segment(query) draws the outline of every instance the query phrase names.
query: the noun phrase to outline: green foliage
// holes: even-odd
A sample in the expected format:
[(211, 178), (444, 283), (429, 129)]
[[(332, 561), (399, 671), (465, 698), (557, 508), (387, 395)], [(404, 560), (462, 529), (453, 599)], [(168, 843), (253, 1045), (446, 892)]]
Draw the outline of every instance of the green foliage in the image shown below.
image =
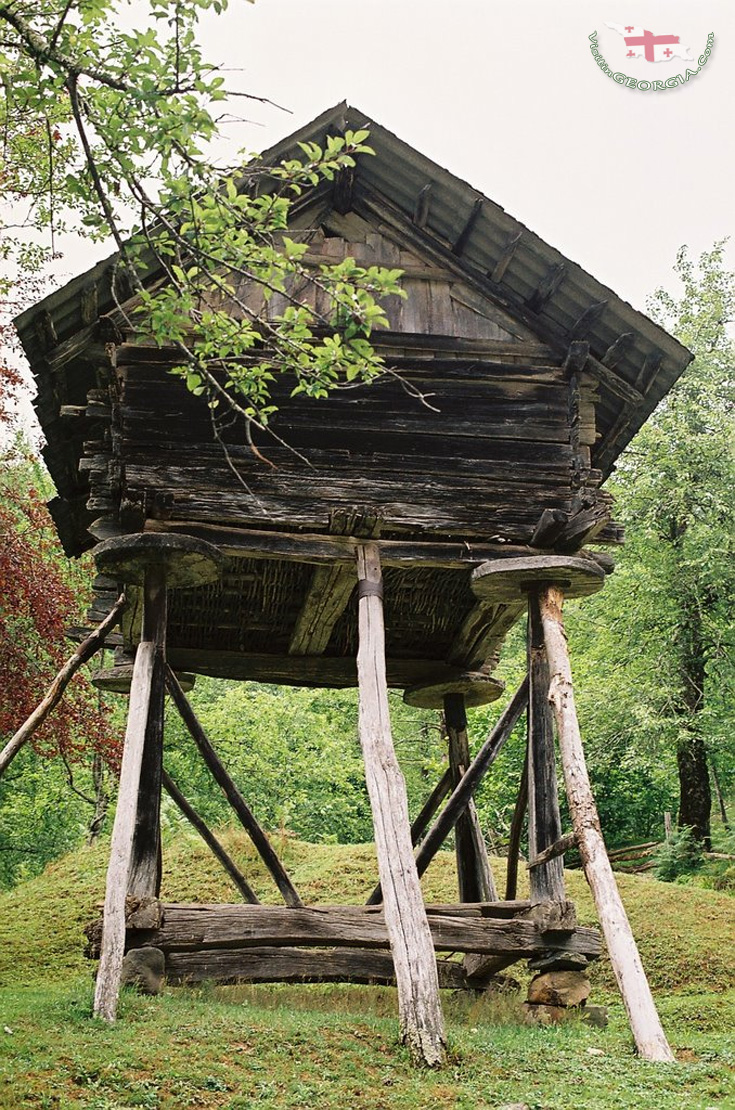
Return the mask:
[[(11, 137), (4, 150), (3, 178), (9, 191), (29, 199), (28, 221), (36, 228), (58, 227), (61, 212), (68, 225), (96, 239), (112, 238), (118, 251), (113, 293), (122, 302), (137, 293), (136, 322), (143, 336), (168, 349), (188, 388), (253, 426), (264, 427), (275, 410), (270, 390), (277, 374), (288, 373), (292, 390), (317, 399), (352, 381), (370, 381), (385, 368), (369, 343), (373, 330), (387, 322), (381, 298), (400, 293), (400, 270), (358, 266), (352, 258), (316, 269), (305, 260), (309, 231), (288, 230), (292, 204), (307, 190), (353, 170), (357, 159), (373, 156), (365, 129), (327, 137), (323, 145), (301, 142), (301, 157), (268, 167), (256, 156), (237, 151), (232, 166), (214, 165), (210, 150), (221, 138), (218, 121), (228, 95), (247, 95), (227, 88), (222, 74), (205, 59), (196, 36), (200, 17), (226, 9), (226, 0), (149, 0), (135, 9), (135, 29), (130, 28), (121, 0), (43, 0), (32, 7), (0, 4), (4, 37), (0, 52), (1, 104)], [(24, 151), (39, 136), (49, 137), (41, 152), (24, 164)], [(27, 235), (8, 239), (18, 253), (26, 249)]]
[[(225, 765), (260, 820), (268, 829), (284, 829), (305, 840), (354, 843), (372, 839), (372, 823), (357, 732), (357, 698), (355, 690), (329, 691), (199, 679), (191, 698), (196, 712)], [(417, 812), (440, 773), (434, 769), (441, 759), (438, 729), (430, 727), (432, 715), (409, 709), (396, 698), (392, 705), (395, 742), (408, 783), (411, 810)], [(231, 811), (205, 767), (176, 712), (168, 710), (166, 764), (173, 778), (202, 815), (214, 823), (230, 820)]]
[(671, 882), (688, 875), (697, 870), (703, 862), (703, 851), (701, 842), (695, 837), (691, 828), (681, 827), (673, 831), (669, 839), (664, 841), (657, 850), (654, 857), (655, 864), (654, 873), (659, 880)]

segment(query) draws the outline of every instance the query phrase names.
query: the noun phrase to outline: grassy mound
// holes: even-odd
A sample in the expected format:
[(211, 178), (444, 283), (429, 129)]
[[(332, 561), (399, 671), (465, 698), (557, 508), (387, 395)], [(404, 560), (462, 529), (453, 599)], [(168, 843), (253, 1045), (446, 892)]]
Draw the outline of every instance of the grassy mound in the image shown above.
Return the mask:
[[(0, 985), (61, 981), (92, 970), (83, 955), (83, 926), (96, 917), (103, 897), (108, 845), (102, 844), (89, 849), (81, 849), (55, 862), (40, 876), (0, 896)], [(692, 887), (661, 883), (647, 877), (619, 875), (619, 885), (653, 990), (685, 992), (723, 991), (734, 986), (735, 915), (731, 896)], [(275, 845), (305, 902), (315, 904), (362, 903), (375, 885), (377, 871), (372, 845), (307, 844), (275, 833)], [(227, 902), (240, 898), (208, 850), (195, 834), (179, 830), (164, 847), (163, 899), (171, 901)], [(225, 829), (220, 836), (264, 902), (280, 902), (278, 893), (247, 839), (239, 829)], [(423, 882), (426, 901), (448, 902), (457, 899), (453, 852), (442, 852), (432, 864)], [(569, 895), (576, 903), (581, 924), (596, 924), (593, 902), (581, 872), (568, 872)], [(609, 963), (603, 958), (594, 969), (593, 978), (600, 986), (614, 986)], [(494, 867), (499, 887), (504, 880), (504, 860), (495, 860)]]

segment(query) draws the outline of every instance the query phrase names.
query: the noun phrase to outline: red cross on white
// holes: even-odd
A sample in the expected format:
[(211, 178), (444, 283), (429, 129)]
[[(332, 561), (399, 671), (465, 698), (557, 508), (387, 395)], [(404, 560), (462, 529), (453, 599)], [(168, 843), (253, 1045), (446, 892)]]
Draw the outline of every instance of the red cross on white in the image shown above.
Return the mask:
[(625, 57), (632, 58), (642, 58), (650, 62), (666, 62), (675, 57), (693, 61), (693, 55), (689, 47), (683, 46), (678, 35), (668, 34), (655, 34), (649, 30), (637, 26), (606, 23), (608, 27), (623, 36), (628, 51)]

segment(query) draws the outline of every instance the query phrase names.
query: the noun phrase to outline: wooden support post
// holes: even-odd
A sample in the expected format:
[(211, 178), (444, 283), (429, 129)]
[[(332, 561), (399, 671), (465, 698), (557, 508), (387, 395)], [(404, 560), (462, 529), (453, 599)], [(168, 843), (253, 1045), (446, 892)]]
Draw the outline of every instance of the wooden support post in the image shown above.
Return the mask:
[(161, 565), (152, 564), (145, 572), (141, 641), (154, 644), (154, 658), (151, 691), (147, 715), (135, 828), (127, 893), (139, 897), (159, 897), (162, 869), (160, 822), (160, 806), (162, 781), (164, 706), (165, 702), (165, 654), (167, 603), (165, 568)]
[[(558, 799), (552, 714), (548, 696), (549, 686), (549, 674), (540, 615), (538, 590), (530, 590), (528, 597), (527, 655), (529, 679), (528, 734), (528, 826), (529, 858), (534, 861), (547, 848), (561, 838), (561, 822)], [(563, 859), (556, 858), (532, 870), (530, 877), (531, 902), (566, 902), (563, 872)]]
[(182, 813), (197, 831), (219, 861), (247, 902), (251, 904), (259, 904), (259, 899), (227, 852), (208, 827), (205, 822), (187, 800), (173, 780), (164, 769), (162, 773), (162, 785)]
[(185, 695), (173, 671), (166, 666), (166, 685), (177, 708), (207, 766), (231, 805), (271, 874), (287, 905), (300, 908), (303, 904), (290, 878), (262, 828), (240, 793), (217, 755)]
[(519, 791), (512, 819), (509, 840), (507, 864), (505, 897), (506, 901), (514, 900), (517, 896), (518, 865), (519, 861), (521, 839), (528, 801), (528, 756), (526, 754), (519, 787)]
[[(419, 876), (423, 874), (450, 833), (485, 775), (501, 750), (526, 707), (528, 694), (528, 682), (525, 678), (451, 796), (445, 807), (425, 837), (416, 856), (416, 866)], [(368, 900), (369, 905), (379, 904), (383, 897), (379, 884)]]
[(82, 641), (77, 649), (65, 663), (51, 684), (45, 696), (30, 716), (16, 732), (0, 753), (0, 778), (21, 749), (43, 723), (60, 700), (73, 675), (86, 662), (102, 647), (108, 634), (118, 621), (125, 604), (125, 595), (121, 594), (108, 615), (94, 631)]
[[(475, 902), (498, 901), (497, 893), (473, 798), (470, 798), (466, 810), (459, 818), (455, 827), (455, 848), (460, 902)], [(450, 770), (453, 788), (457, 786), (470, 765), (470, 759), (465, 699), (463, 694), (450, 693), (444, 696), (444, 712), (448, 741)]]
[(125, 941), (125, 902), (129, 878), (146, 728), (153, 676), (156, 648), (152, 642), (141, 642), (136, 653), (116, 810), (106, 884), (101, 952), (94, 999), (94, 1014), (109, 1022), (115, 1021)]
[(452, 784), (450, 770), (446, 769), (439, 781), (430, 794), (411, 826), (411, 841), (414, 846), (418, 843), (426, 830), (430, 821), (447, 795), (450, 791)]
[(416, 1062), (437, 1067), (445, 1062), (445, 1033), (433, 944), (413, 857), (405, 782), (396, 758), (390, 726), (385, 667), (385, 641), (379, 549), (375, 543), (368, 543), (357, 548), (359, 642), (357, 660), (359, 696), (359, 734), (365, 765), (367, 786), (372, 808), (379, 873), (384, 893), (384, 912), (397, 981), (401, 1035)]
[(575, 706), (572, 678), (562, 614), (564, 594), (560, 588), (552, 585), (543, 590), (540, 597), (540, 608), (551, 679), (549, 696), (555, 715), (570, 813), (585, 874), (591, 888), (613, 968), (628, 1015), (637, 1050), (642, 1059), (660, 1062), (673, 1062), (674, 1058), (660, 1022), (627, 916), (624, 909), (607, 854), (587, 770)]

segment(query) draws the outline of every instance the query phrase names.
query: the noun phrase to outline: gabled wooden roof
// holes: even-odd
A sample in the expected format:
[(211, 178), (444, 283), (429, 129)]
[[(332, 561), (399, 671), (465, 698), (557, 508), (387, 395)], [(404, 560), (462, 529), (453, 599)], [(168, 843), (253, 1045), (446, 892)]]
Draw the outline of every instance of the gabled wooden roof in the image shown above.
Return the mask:
[[(597, 422), (598, 438), (592, 452), (592, 465), (606, 476), (622, 450), (691, 360), (691, 353), (659, 327), (476, 190), (413, 149), (357, 109), (341, 103), (263, 154), (265, 165), (299, 153), (298, 141), (318, 141), (345, 128), (368, 128), (376, 157), (362, 156), (354, 172), (342, 175), (335, 187), (324, 182), (303, 201), (309, 207), (322, 198), (339, 211), (356, 213), (409, 251), (452, 274), (504, 317), (517, 323), (517, 336), (536, 336), (561, 363), (574, 340), (585, 340), (591, 349), (586, 369), (598, 382)], [(62, 407), (87, 405), (88, 390), (104, 386), (96, 368), (105, 343), (105, 316), (113, 310), (109, 279), (114, 259), (106, 260), (21, 315), (15, 322), (38, 384), (37, 410), (47, 441), (45, 456), (60, 495), (52, 507), (68, 552), (82, 550), (88, 514), (85, 507), (88, 491), (86, 476), (78, 470), (82, 441), (62, 415)]]

